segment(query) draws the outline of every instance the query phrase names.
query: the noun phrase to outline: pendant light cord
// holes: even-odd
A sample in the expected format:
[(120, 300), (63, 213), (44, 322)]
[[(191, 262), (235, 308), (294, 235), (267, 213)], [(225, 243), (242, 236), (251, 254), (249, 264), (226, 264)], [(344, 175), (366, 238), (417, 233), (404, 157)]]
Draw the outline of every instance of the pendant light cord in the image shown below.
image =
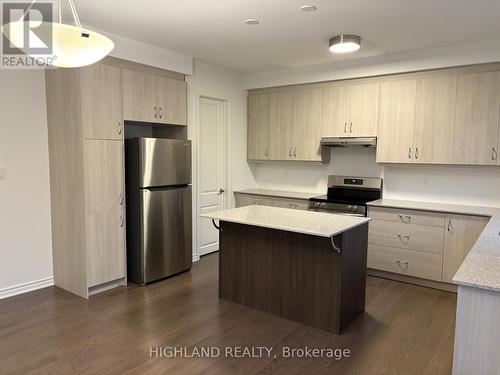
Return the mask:
[[(73, 0), (68, 0), (71, 10), (76, 26), (81, 27), (81, 23), (75, 6)], [(26, 17), (36, 1), (37, 0), (33, 0), (25, 11), (21, 17), (19, 21), (24, 21), (25, 17)], [(58, 0), (58, 21), (61, 25), (62, 21), (62, 0)]]

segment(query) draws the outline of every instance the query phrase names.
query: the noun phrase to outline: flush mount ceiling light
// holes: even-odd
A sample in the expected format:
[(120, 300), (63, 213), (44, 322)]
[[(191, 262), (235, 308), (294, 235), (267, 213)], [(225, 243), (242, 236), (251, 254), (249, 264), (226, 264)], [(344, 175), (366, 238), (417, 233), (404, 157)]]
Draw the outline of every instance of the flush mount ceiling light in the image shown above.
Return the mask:
[(259, 24), (259, 20), (251, 18), (245, 20), (245, 23), (249, 25), (257, 25)]
[(317, 10), (317, 7), (313, 5), (304, 5), (300, 7), (300, 10), (304, 12), (313, 12)]
[(61, 0), (58, 1), (58, 22), (43, 22), (30, 20), (26, 21), (25, 19), (36, 0), (34, 0), (23, 14), (19, 21), (12, 22), (3, 26), (3, 32), (12, 44), (27, 55), (36, 59), (45, 55), (35, 54), (29, 49), (25, 47), (24, 40), (25, 25), (32, 29), (39, 29), (43, 32), (52, 32), (52, 54), (55, 58), (52, 63), (53, 66), (66, 68), (86, 66), (94, 63), (100, 60), (109, 54), (114, 47), (114, 43), (107, 37), (94, 31), (82, 27), (73, 0), (68, 0), (69, 5), (72, 13), (75, 25), (71, 25), (62, 23)]
[(356, 35), (338, 35), (330, 38), (329, 43), (329, 48), (331, 52), (336, 53), (347, 53), (354, 52), (360, 49), (361, 45), (361, 37)]

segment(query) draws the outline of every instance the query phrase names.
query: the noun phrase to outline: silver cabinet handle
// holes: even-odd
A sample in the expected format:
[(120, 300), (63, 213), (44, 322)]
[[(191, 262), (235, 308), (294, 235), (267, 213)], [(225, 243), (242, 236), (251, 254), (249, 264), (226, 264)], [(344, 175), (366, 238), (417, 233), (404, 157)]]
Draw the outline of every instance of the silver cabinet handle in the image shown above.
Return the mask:
[(347, 131), (347, 121), (344, 125), (344, 132), (346, 135)]
[(154, 117), (156, 120), (157, 116), (157, 108), (158, 107), (154, 106)]
[(118, 131), (118, 135), (121, 135), (122, 133), (122, 126), (121, 122), (118, 122), (117, 131)]
[(403, 223), (408, 224), (411, 222), (411, 216), (407, 215), (404, 215), (400, 214), (398, 215), (400, 219)]
[(451, 234), (452, 228), (452, 224), (450, 219), (448, 222), (447, 228), (448, 232), (450, 232)]
[(404, 269), (407, 269), (409, 264), (409, 262), (408, 261), (404, 261), (399, 259), (394, 259), (395, 263), (396, 261), (397, 263), (400, 267), (401, 268), (403, 269), (402, 265), (403, 267), (404, 265)]
[(404, 235), (398, 234), (397, 236), (402, 243), (407, 244), (409, 243), (410, 237), (409, 235)]
[(119, 204), (122, 205), (123, 205), (124, 201), (124, 194), (122, 193), (120, 193), (119, 198)]
[(350, 124), (350, 129), (349, 127), (350, 131), (348, 132), (352, 133), (352, 121)]
[(162, 107), (159, 107), (159, 117), (161, 120), (162, 116)]
[(124, 225), (124, 219), (123, 215), (120, 215), (120, 227), (123, 227)]
[(296, 157), (297, 155), (296, 150), (297, 150), (296, 146), (294, 149), (293, 156)]
[(497, 151), (495, 147), (492, 147), (492, 151), (491, 160), (497, 160), (498, 156), (498, 155)]
[(412, 151), (412, 148), (410, 147), (409, 146), (408, 153), (408, 159), (411, 159), (412, 152), (411, 154)]
[(292, 157), (292, 147), (290, 147), (289, 150), (289, 157)]
[(415, 159), (418, 159), (419, 154), (418, 149), (418, 147), (416, 147), (415, 150)]
[(265, 152), (265, 156), (268, 157), (269, 156), (268, 147), (266, 147)]

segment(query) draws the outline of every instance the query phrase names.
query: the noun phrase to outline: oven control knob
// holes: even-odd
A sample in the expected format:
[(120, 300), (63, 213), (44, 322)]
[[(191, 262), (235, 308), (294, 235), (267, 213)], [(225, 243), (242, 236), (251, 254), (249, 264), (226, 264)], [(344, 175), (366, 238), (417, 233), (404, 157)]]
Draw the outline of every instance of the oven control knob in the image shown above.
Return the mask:
[(358, 210), (358, 206), (354, 205), (353, 207), (352, 205), (351, 212), (356, 212)]
[(321, 203), (321, 207), (324, 208), (326, 207), (326, 203)]
[(314, 205), (314, 207), (320, 207), (320, 203), (318, 202), (317, 201)]
[(352, 207), (353, 206), (349, 205), (348, 204), (347, 209), (349, 212), (352, 212)]

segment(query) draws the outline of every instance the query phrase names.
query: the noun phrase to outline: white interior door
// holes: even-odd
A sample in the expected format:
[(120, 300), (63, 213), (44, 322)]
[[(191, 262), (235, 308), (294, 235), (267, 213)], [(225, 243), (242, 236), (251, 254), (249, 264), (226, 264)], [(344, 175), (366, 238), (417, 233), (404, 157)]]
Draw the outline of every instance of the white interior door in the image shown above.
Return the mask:
[[(198, 213), (201, 214), (209, 212), (221, 210), (225, 208), (226, 172), (225, 164), (226, 156), (226, 126), (225, 101), (205, 98), (200, 98), (199, 115), (199, 152)], [(218, 232), (214, 227), (210, 219), (198, 217), (198, 254), (201, 256), (219, 250)]]

